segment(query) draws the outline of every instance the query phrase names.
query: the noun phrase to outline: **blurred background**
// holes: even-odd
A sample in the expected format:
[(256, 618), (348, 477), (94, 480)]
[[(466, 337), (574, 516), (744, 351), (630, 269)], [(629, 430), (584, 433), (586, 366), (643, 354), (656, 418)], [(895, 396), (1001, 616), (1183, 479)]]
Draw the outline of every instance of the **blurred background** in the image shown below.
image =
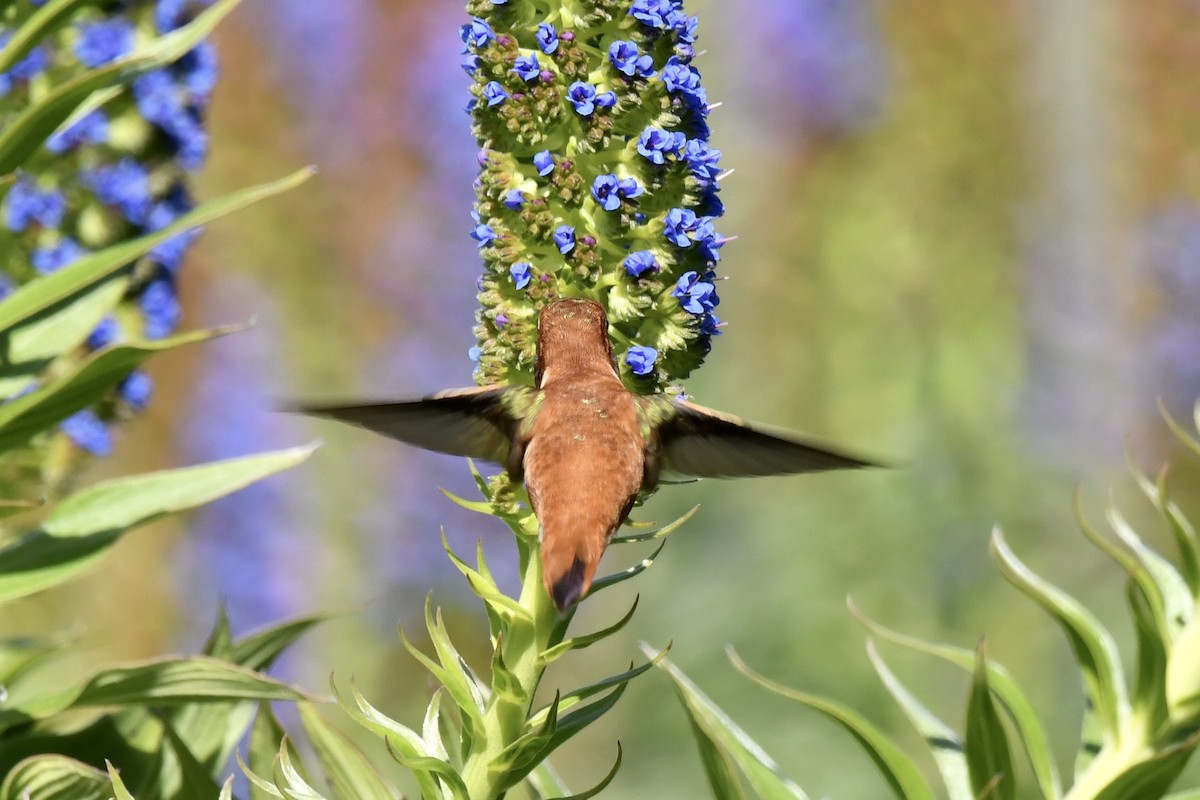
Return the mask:
[[(1072, 759), (1081, 703), (1078, 677), (1060, 633), (992, 569), (986, 539), (998, 524), (1023, 559), (1097, 609), (1123, 644), (1131, 642), (1118, 570), (1082, 541), (1070, 507), (1076, 486), (1097, 523), (1111, 489), (1132, 520), (1166, 543), (1124, 471), (1125, 447), (1149, 474), (1174, 458), (1172, 484), (1183, 507), (1200, 514), (1200, 465), (1177, 449), (1157, 411), (1158, 400), (1185, 422), (1200, 389), (1200, 4), (1192, 0), (1086, 0), (962, 3), (951, 0), (688, 0), (700, 20), (700, 69), (714, 101), (712, 142), (736, 172), (722, 184), (727, 214), (720, 316), (730, 323), (688, 388), (698, 402), (821, 437), (892, 464), (886, 471), (666, 487), (634, 516), (662, 523), (702, 504), (647, 574), (585, 604), (575, 620), (581, 631), (614, 622), (640, 592), (641, 609), (621, 637), (567, 659), (546, 688), (574, 686), (641, 660), (635, 643), (673, 644), (672, 657), (814, 796), (883, 797), (887, 789), (848, 735), (812, 713), (766, 694), (733, 671), (723, 652), (729, 642), (757, 669), (791, 685), (840, 699), (919, 747), (871, 671), (846, 596), (887, 626), (969, 647), (986, 635), (991, 656), (1007, 663), (1046, 715), (1064, 766)], [(341, 611), (280, 666), (280, 673), (316, 690), (352, 674), (375, 705), (415, 725), (431, 691), (424, 672), (399, 646), (396, 623), (421, 640), (420, 606), (432, 591), (460, 645), (485, 668), (486, 618), (439, 547), (440, 527), (461, 553), (482, 540), (494, 571), (513, 573), (512, 540), (493, 520), (461, 511), (437, 491), (475, 492), (465, 464), (332, 425), (273, 412), (284, 399), (404, 398), (470, 382), (474, 285), (480, 266), (469, 232), (475, 160), (457, 29), (467, 18), (457, 0), (249, 0), (218, 33), (222, 75), (209, 121), (213, 152), (197, 193), (207, 198), (314, 163), (322, 173), (302, 189), (219, 223), (205, 234), (181, 276), (186, 328), (255, 319), (253, 330), (152, 362), (158, 390), (149, 412), (122, 432), (116, 457), (93, 465), (88, 478), (226, 457), (323, 438), (325, 445), (308, 464), (193, 515), (124, 540), (108, 571), (30, 607), (30, 618), (83, 632), (96, 662), (199, 649), (221, 601), (239, 632), (304, 611)], [(614, 711), (554, 759), (570, 786), (581, 791), (606, 773), (620, 739), (626, 761), (606, 797), (697, 796), (707, 790), (690, 731), (665, 677), (653, 672), (636, 681)], [(887, 661), (938, 713), (958, 725), (967, 687), (959, 673), (887, 648)], [(614, 570), (648, 553), (628, 546), (605, 557)]]

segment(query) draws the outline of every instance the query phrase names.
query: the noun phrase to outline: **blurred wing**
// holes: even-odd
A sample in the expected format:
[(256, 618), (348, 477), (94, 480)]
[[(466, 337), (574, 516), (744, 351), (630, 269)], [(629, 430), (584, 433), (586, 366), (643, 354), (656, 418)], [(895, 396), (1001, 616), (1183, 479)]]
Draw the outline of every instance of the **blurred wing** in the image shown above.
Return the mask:
[(340, 406), (303, 406), (296, 409), (302, 413), (339, 420), (429, 450), (506, 464), (521, 415), (521, 403), (529, 400), (533, 390), (526, 387), (488, 386), (445, 391), (419, 400), (391, 403)]
[(674, 413), (667, 414), (659, 427), (661, 447), (661, 467), (665, 470), (698, 477), (743, 477), (791, 474), (878, 466), (872, 463), (805, 442), (787, 432), (775, 432), (747, 423), (736, 417), (689, 403), (662, 399), (672, 404)]

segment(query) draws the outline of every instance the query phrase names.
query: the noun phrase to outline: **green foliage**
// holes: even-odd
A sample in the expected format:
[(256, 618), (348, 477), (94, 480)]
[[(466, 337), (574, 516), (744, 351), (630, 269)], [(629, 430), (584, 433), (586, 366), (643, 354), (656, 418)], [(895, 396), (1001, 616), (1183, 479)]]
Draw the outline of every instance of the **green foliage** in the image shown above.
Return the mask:
[[(1015, 555), (998, 529), (992, 535), (991, 548), (1002, 576), (1045, 611), (1064, 632), (1079, 668), (1085, 697), (1085, 717), (1070, 785), (1062, 787), (1044, 729), (1022, 689), (1005, 669), (987, 656), (982, 642), (974, 652), (897, 633), (872, 620), (851, 603), (851, 609), (875, 637), (955, 665), (972, 676), (962, 736), (938, 718), (904, 687), (884, 662), (872, 639), (866, 644), (869, 657), (882, 682), (928, 745), (947, 795), (952, 799), (1041, 797), (1050, 800), (1141, 800), (1166, 796), (1200, 740), (1200, 625), (1195, 610), (1200, 602), (1198, 542), (1194, 528), (1167, 494), (1165, 469), (1154, 482), (1132, 466), (1138, 487), (1161, 516), (1177, 545), (1178, 557), (1172, 561), (1151, 548), (1113, 505), (1106, 514), (1116, 541), (1101, 536), (1084, 516), (1077, 498), (1077, 513), (1084, 535), (1127, 572), (1126, 595), (1136, 635), (1136, 672), (1131, 685), (1124, 676), (1116, 642), (1102, 622), (1078, 601), (1034, 572)], [(672, 679), (690, 719), (715, 796), (745, 798), (747, 785), (756, 797), (802, 796), (764, 752), (674, 666), (664, 660), (659, 664)], [(864, 717), (844, 705), (785, 687), (755, 672), (730, 649), (733, 665), (761, 686), (817, 710), (846, 729), (864, 747), (898, 798), (934, 798), (915, 762)], [(1013, 739), (1028, 759), (1032, 781), (1016, 767)], [(1171, 420), (1172, 430), (1192, 449), (1200, 453), (1200, 444)], [(1177, 799), (1198, 796), (1192, 789), (1169, 796)]]
[[(605, 714), (619, 700), (629, 681), (648, 670), (665, 652), (638, 666), (574, 690), (556, 692), (549, 702), (538, 704), (537, 693), (547, 668), (570, 652), (590, 646), (620, 631), (631, 618), (637, 604), (608, 628), (589, 634), (567, 637), (573, 611), (560, 618), (542, 585), (535, 517), (513, 501), (511, 486), (498, 481), (491, 484), (475, 473), (484, 501), (452, 498), (462, 506), (498, 517), (509, 526), (516, 540), (523, 589), (516, 598), (502, 593), (479, 549), (473, 566), (446, 546), (447, 554), (483, 603), (489, 620), (492, 651), (489, 680), (470, 666), (452, 642), (440, 611), (427, 601), (424, 618), (434, 653), (422, 652), (400, 631), (404, 647), (428, 669), (438, 684), (419, 728), (407, 726), (374, 707), (350, 681), (349, 693), (334, 679), (331, 684), (339, 705), (350, 718), (382, 740), (390, 756), (412, 774), (424, 799), (469, 800), (503, 797), (509, 789), (523, 784), (533, 797), (590, 798), (604, 789), (615, 775), (622, 759), (619, 745), (609, 774), (592, 789), (574, 795), (546, 762), (556, 748)], [(396, 796), (381, 773), (312, 707), (302, 706), (301, 720), (336, 798), (391, 798)], [(269, 762), (254, 763), (254, 746), (246, 773), (264, 798), (322, 798), (286, 741)], [(653, 556), (630, 569), (595, 582), (592, 593), (640, 574), (652, 562)], [(657, 531), (616, 538), (615, 543), (641, 542), (664, 536), (692, 513)]]

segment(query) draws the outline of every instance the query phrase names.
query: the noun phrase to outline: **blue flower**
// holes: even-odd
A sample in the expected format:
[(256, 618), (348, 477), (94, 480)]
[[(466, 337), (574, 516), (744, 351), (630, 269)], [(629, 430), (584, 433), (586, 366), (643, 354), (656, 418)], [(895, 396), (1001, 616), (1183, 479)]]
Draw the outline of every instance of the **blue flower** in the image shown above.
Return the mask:
[(617, 98), (616, 94), (612, 91), (609, 91), (599, 94), (595, 98), (595, 105), (600, 108), (611, 108), (616, 104)]
[(522, 208), (525, 202), (525, 195), (518, 189), (512, 189), (506, 194), (503, 202), (506, 207), (512, 210), (518, 210)]
[(78, 26), (78, 37), (74, 49), (78, 60), (86, 66), (94, 68), (116, 60), (132, 51), (134, 42), (134, 28), (123, 19), (118, 17), (109, 20)]
[(671, 57), (661, 72), (661, 78), (669, 92), (683, 94), (701, 105), (706, 104), (706, 92), (700, 84), (700, 73), (692, 67), (679, 61), (677, 57)]
[(709, 313), (703, 316), (699, 330), (702, 335), (710, 336), (721, 335), (722, 331), (720, 329), (724, 324), (715, 314)]
[(37, 46), (30, 50), (26, 56), (12, 67), (8, 74), (19, 80), (29, 81), (46, 70), (50, 64), (50, 58), (44, 46)]
[(57, 228), (66, 210), (66, 201), (62, 194), (55, 189), (40, 190), (34, 182), (23, 175), (10, 187), (6, 200), (5, 223), (9, 230), (16, 232), (24, 231), (31, 223), (37, 223), (47, 228)]
[(644, 376), (652, 373), (658, 357), (658, 351), (652, 347), (636, 345), (629, 348), (625, 356), (625, 363), (630, 366), (631, 370), (635, 375)]
[(544, 150), (534, 155), (533, 160), (534, 165), (537, 169), (540, 176), (545, 176), (551, 173), (555, 169), (555, 164), (550, 150)]
[(594, 181), (591, 190), (592, 195), (605, 211), (614, 211), (619, 208), (621, 199), (617, 192), (618, 182), (616, 175), (599, 175)]
[(558, 248), (561, 254), (565, 254), (571, 251), (575, 246), (576, 241), (575, 236), (575, 231), (572, 226), (564, 224), (555, 229), (553, 236), (553, 241)]
[(481, 248), (489, 244), (498, 238), (494, 230), (487, 224), (479, 223), (472, 231), (470, 235), (477, 243), (477, 248)]
[(549, 54), (554, 53), (558, 46), (559, 40), (557, 32), (554, 25), (548, 22), (543, 22), (538, 25), (535, 36), (540, 47), (544, 53)]
[(630, 177), (619, 181), (617, 187), (617, 191), (622, 199), (629, 199), (637, 197), (644, 193), (644, 189), (634, 178)]
[(139, 304), (144, 316), (144, 336), (148, 339), (155, 340), (167, 337), (177, 326), (182, 314), (171, 281), (164, 279), (158, 279), (150, 283), (139, 298)]
[(478, 364), (481, 354), (481, 349), (477, 346), (473, 346), (468, 349), (468, 356), (471, 361)]
[(664, 236), (679, 247), (688, 247), (693, 243), (687, 234), (694, 230), (697, 223), (697, 215), (689, 209), (674, 208), (669, 211), (664, 220)]
[(693, 44), (697, 39), (698, 19), (695, 15), (689, 17), (681, 13), (675, 19), (672, 27), (675, 34), (675, 41), (680, 44), (689, 45)]
[(54, 245), (50, 247), (38, 247), (32, 254), (31, 261), (36, 271), (40, 274), (48, 274), (64, 267), (75, 261), (87, 253), (87, 251), (70, 238), (64, 236)]
[(487, 100), (488, 108), (504, 102), (509, 96), (501, 84), (494, 80), (485, 85), (482, 92), (483, 98)]
[(153, 389), (153, 380), (142, 371), (132, 371), (118, 387), (118, 394), (124, 401), (137, 410), (144, 410), (147, 405)]
[(98, 350), (117, 340), (120, 335), (120, 325), (113, 316), (108, 315), (101, 320), (89, 335), (85, 342), (87, 347), (93, 350)]
[(703, 139), (689, 139), (683, 149), (683, 157), (695, 176), (701, 180), (706, 185), (715, 181), (721, 171), (718, 164), (722, 152), (712, 148)]
[(155, 12), (156, 27), (160, 33), (168, 33), (186, 24), (193, 16), (195, 7), (203, 7), (211, 4), (213, 0), (158, 0)]
[(676, 287), (670, 294), (679, 299), (681, 307), (689, 313), (696, 315), (707, 314), (720, 302), (715, 293), (715, 287), (711, 282), (700, 281), (696, 271), (688, 271), (678, 281)]
[(207, 103), (216, 85), (218, 74), (218, 63), (215, 45), (206, 41), (200, 43), (177, 61), (175, 67), (181, 72), (183, 85), (192, 93), (194, 101), (200, 103)]
[(184, 111), (184, 105), (180, 96), (180, 90), (173, 77), (165, 70), (155, 70), (140, 77), (133, 83), (133, 93), (138, 110), (144, 118), (163, 127), (169, 126), (176, 117)]
[(537, 58), (536, 54), (520, 55), (515, 59), (513, 67), (511, 71), (517, 74), (526, 83), (536, 80), (539, 76), (541, 72), (541, 68)]
[(664, 164), (667, 155), (679, 156), (687, 141), (686, 137), (682, 132), (674, 131), (668, 131), (648, 125), (640, 134), (637, 145), (638, 152), (653, 163), (659, 165)]
[(91, 188), (102, 204), (118, 207), (127, 220), (135, 224), (144, 224), (151, 209), (152, 197), (149, 177), (146, 170), (142, 165), (130, 158), (123, 158), (118, 164), (100, 167), (83, 174), (84, 183)]
[(495, 33), (487, 22), (479, 18), (473, 18), (472, 23), (464, 24), (460, 29), (460, 35), (464, 44), (463, 52), (467, 52), (467, 48), (480, 48), (496, 39)]
[[(144, 225), (148, 232), (158, 231), (169, 226), (181, 215), (191, 210), (191, 202), (181, 190), (173, 193), (166, 199), (156, 204), (151, 210)], [(150, 252), (150, 256), (159, 264), (172, 273), (176, 270), (186, 251), (200, 234), (200, 229), (193, 229), (180, 233), (157, 245)]]
[(461, 66), (466, 73), (473, 76), (480, 66), (480, 60), (478, 56), (474, 54), (466, 54), (461, 61)]
[(641, 54), (635, 42), (624, 40), (614, 41), (610, 47), (608, 53), (609, 60), (618, 71), (630, 77), (637, 76), (649, 78), (655, 74), (652, 57), (647, 54)]
[(66, 436), (80, 448), (96, 456), (108, 456), (112, 450), (112, 440), (111, 433), (108, 428), (91, 409), (85, 409), (67, 418), (60, 423), (60, 428)]
[(672, 0), (634, 0), (629, 12), (634, 17), (648, 26), (663, 30), (674, 28), (677, 18), (683, 16)]
[(531, 282), (531, 264), (527, 262), (520, 262), (510, 266), (510, 274), (514, 282), (515, 287), (519, 290), (523, 289)]
[(51, 153), (60, 154), (76, 146), (87, 143), (99, 144), (107, 141), (109, 127), (107, 118), (103, 110), (97, 109), (88, 113), (67, 129), (55, 133), (46, 141), (46, 147)]
[(577, 113), (583, 116), (589, 116), (594, 112), (596, 105), (596, 90), (594, 86), (582, 81), (576, 81), (569, 86), (567, 94), (568, 99), (573, 105)]
[(659, 265), (653, 252), (648, 250), (633, 252), (625, 258), (623, 262), (623, 266), (627, 274), (633, 277), (639, 277), (646, 271), (659, 269)]

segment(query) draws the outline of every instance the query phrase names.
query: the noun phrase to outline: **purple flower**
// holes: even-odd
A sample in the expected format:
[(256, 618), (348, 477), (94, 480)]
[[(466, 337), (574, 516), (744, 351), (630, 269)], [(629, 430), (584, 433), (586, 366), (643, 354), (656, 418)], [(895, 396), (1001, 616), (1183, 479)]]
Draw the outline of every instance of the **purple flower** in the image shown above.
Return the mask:
[(88, 113), (67, 129), (55, 133), (47, 140), (46, 147), (51, 153), (60, 154), (76, 146), (87, 143), (99, 144), (107, 141), (108, 133), (108, 120), (102, 109), (97, 109)]
[(477, 243), (477, 248), (481, 248), (495, 241), (498, 237), (490, 225), (479, 223), (472, 231), (470, 235)]
[(720, 172), (718, 164), (722, 152), (712, 148), (703, 139), (689, 139), (683, 149), (683, 157), (695, 176), (701, 180), (706, 185), (715, 181)]
[(9, 189), (6, 201), (5, 225), (10, 230), (16, 232), (24, 231), (30, 224), (35, 223), (47, 228), (57, 228), (66, 210), (66, 201), (62, 194), (54, 189), (40, 190), (32, 179), (22, 175)]
[(667, 155), (679, 156), (687, 141), (686, 137), (682, 132), (665, 130), (651, 126), (644, 128), (638, 139), (637, 151), (653, 163), (659, 165), (664, 164)]
[(122, 18), (117, 17), (109, 20), (78, 26), (78, 38), (74, 47), (75, 53), (80, 62), (89, 67), (95, 68), (115, 60), (132, 51), (134, 40), (134, 28)]
[(646, 271), (659, 269), (659, 265), (653, 252), (648, 250), (633, 252), (625, 258), (623, 262), (623, 266), (627, 274), (633, 277), (639, 277)]
[(545, 176), (551, 173), (555, 169), (555, 164), (550, 150), (543, 150), (533, 156), (533, 162), (540, 176)]
[(523, 289), (531, 282), (531, 264), (527, 262), (520, 262), (510, 266), (510, 274), (514, 282), (515, 287), (519, 290)]
[(525, 202), (525, 195), (518, 189), (513, 189), (506, 193), (504, 200), (504, 205), (511, 210), (520, 210), (523, 206)]
[(724, 324), (715, 314), (709, 313), (703, 316), (699, 330), (702, 335), (710, 336), (721, 335), (722, 331), (720, 329)]
[(467, 52), (468, 48), (480, 48), (496, 39), (495, 33), (487, 22), (479, 18), (473, 18), (472, 22), (464, 25), (460, 28), (460, 35), (464, 45), (463, 53)]
[(652, 373), (658, 357), (658, 351), (652, 347), (636, 345), (629, 348), (625, 356), (625, 363), (630, 366), (631, 370), (635, 375), (644, 376)]
[(493, 80), (484, 86), (482, 94), (487, 103), (488, 107), (492, 107), (501, 103), (508, 99), (509, 95), (498, 81)]
[(93, 350), (98, 350), (116, 341), (120, 334), (120, 325), (112, 315), (103, 318), (93, 331), (89, 335), (86, 341), (86, 346)]
[(616, 211), (620, 206), (620, 197), (617, 192), (618, 180), (616, 175), (599, 175), (594, 181), (591, 191), (592, 195), (605, 211)]
[(687, 234), (694, 229), (697, 223), (697, 215), (689, 209), (674, 208), (669, 211), (664, 220), (664, 236), (679, 247), (688, 247), (693, 243)]
[(108, 428), (91, 409), (85, 409), (67, 418), (60, 423), (59, 427), (68, 438), (80, 448), (96, 456), (108, 456), (112, 451), (112, 440), (111, 433)]
[(56, 244), (50, 247), (39, 247), (32, 254), (31, 261), (36, 271), (40, 274), (48, 274), (68, 265), (88, 253), (72, 239), (68, 237), (62, 237)]
[(526, 83), (533, 81), (539, 78), (541, 70), (536, 54), (517, 56), (511, 71), (517, 74)]
[(688, 271), (678, 281), (676, 287), (670, 294), (679, 299), (681, 307), (689, 313), (696, 315), (707, 314), (720, 302), (715, 293), (715, 287), (711, 282), (700, 281), (696, 271)]
[(118, 394), (124, 401), (137, 410), (145, 410), (153, 389), (153, 380), (143, 372), (139, 371), (132, 371), (118, 387)]
[(594, 112), (596, 105), (596, 90), (594, 86), (582, 81), (576, 81), (569, 86), (567, 94), (568, 99), (573, 105), (577, 113), (583, 116), (589, 116)]
[(671, 0), (634, 0), (629, 12), (634, 17), (648, 26), (662, 30), (666, 30), (674, 27), (676, 21), (682, 14)]
[(95, 194), (102, 204), (119, 208), (128, 221), (139, 225), (145, 222), (150, 211), (152, 200), (151, 190), (148, 173), (142, 165), (130, 158), (124, 158), (115, 165), (103, 166), (83, 174), (83, 181)]
[(158, 279), (148, 285), (139, 299), (139, 304), (144, 316), (144, 336), (148, 339), (155, 340), (167, 337), (177, 326), (181, 316), (181, 310), (176, 297), (173, 285), (166, 279)]
[(558, 46), (559, 38), (554, 25), (548, 22), (543, 22), (539, 24), (535, 35), (538, 43), (544, 53), (549, 54), (554, 53)]
[(553, 234), (553, 241), (558, 248), (561, 254), (565, 254), (571, 251), (575, 246), (576, 241), (575, 236), (575, 231), (572, 226), (563, 224), (556, 229)]
[(650, 55), (640, 53), (635, 42), (624, 40), (614, 41), (610, 47), (608, 53), (609, 60), (618, 71), (630, 77), (637, 76), (648, 78), (654, 75), (653, 60)]

